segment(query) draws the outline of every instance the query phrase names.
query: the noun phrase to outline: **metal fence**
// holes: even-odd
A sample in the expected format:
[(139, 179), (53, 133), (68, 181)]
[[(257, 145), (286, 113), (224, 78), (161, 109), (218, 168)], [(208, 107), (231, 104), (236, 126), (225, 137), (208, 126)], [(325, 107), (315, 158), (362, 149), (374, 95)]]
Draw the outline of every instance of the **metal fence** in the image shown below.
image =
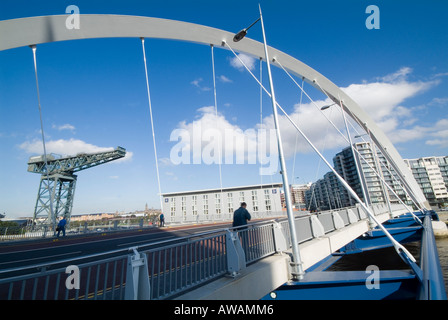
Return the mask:
[[(59, 261), (49, 264), (11, 270), (0, 270), (0, 300), (43, 300), (98, 299), (111, 300), (134, 299), (168, 299), (228, 274), (234, 275), (248, 265), (279, 251), (284, 251), (290, 248), (290, 242), (288, 220), (263, 222), (236, 229), (222, 229), (187, 237), (178, 238), (127, 249), (93, 255), (71, 260)], [(299, 243), (318, 237), (349, 224), (365, 218), (365, 214), (356, 207), (343, 210), (304, 215), (295, 218), (295, 224)], [(378, 214), (386, 212), (385, 208), (377, 208), (374, 212)]]
[[(73, 236), (94, 233), (104, 233), (128, 230), (137, 229), (157, 228), (159, 222), (149, 224), (142, 219), (135, 223), (129, 223), (130, 219), (126, 222), (116, 220), (110, 221), (99, 221), (90, 225), (86, 222), (81, 226), (69, 226), (66, 230), (66, 236)], [(53, 229), (48, 226), (42, 226), (38, 227), (30, 225), (28, 226), (18, 226), (0, 227), (0, 241), (16, 241), (28, 239), (47, 238), (55, 237), (56, 233)], [(172, 221), (165, 220), (165, 226), (176, 226), (194, 224), (202, 224), (222, 222), (231, 222), (233, 218), (233, 214), (213, 214), (197, 216), (192, 220), (184, 220), (181, 216)], [(274, 212), (256, 212), (251, 214), (253, 219), (272, 219), (286, 216), (286, 212)]]
[[(0, 227), (0, 241), (14, 241), (30, 239), (45, 238), (50, 238), (55, 237), (56, 233), (52, 228), (45, 227), (39, 228), (28, 226), (10, 226), (8, 227)], [(73, 236), (91, 233), (95, 233), (110, 232), (128, 230), (144, 227), (140, 224), (129, 224), (116, 227), (110, 224), (98, 224), (89, 226), (66, 228), (66, 236)], [(145, 228), (153, 228), (156, 226), (145, 226)], [(64, 235), (61, 231), (60, 236)]]

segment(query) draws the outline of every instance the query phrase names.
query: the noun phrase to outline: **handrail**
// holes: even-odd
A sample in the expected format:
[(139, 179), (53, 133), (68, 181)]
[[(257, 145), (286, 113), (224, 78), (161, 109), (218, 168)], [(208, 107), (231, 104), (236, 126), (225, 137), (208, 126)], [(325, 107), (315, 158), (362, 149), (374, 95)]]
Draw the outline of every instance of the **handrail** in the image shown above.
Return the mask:
[[(124, 255), (131, 251), (131, 247), (133, 248), (140, 249), (151, 246), (151, 247), (168, 243), (173, 242), (181, 242), (181, 241), (200, 237), (205, 235), (225, 232), (227, 230), (236, 230), (242, 227), (232, 227), (230, 228), (222, 228), (204, 232), (203, 233), (170, 239), (153, 242), (137, 246), (131, 246), (127, 248), (120, 249), (91, 254), (75, 258), (63, 259), (48, 263), (43, 263), (22, 267), (12, 268), (0, 270), (0, 274), (21, 271), (31, 269), (49, 268), (53, 265), (61, 264), (78, 260), (83, 260), (98, 257), (115, 254), (123, 252), (123, 256)], [(246, 226), (254, 226), (272, 223), (276, 220), (267, 220), (269, 221), (255, 222)]]
[[(244, 226), (225, 228), (216, 229), (198, 234), (175, 238), (175, 239), (162, 240), (136, 246), (130, 246), (130, 247), (138, 249), (160, 245), (177, 242), (194, 238), (198, 238), (205, 235), (225, 232), (227, 230), (232, 230), (236, 231), (242, 228), (247, 227), (253, 227), (266, 224), (267, 226), (269, 223), (280, 222), (287, 219), (283, 218), (281, 219), (273, 219), (265, 221), (254, 222)], [(0, 270), (0, 274), (21, 271), (31, 269), (49, 268), (53, 265), (61, 264), (71, 262), (78, 260), (83, 260), (98, 257), (120, 253), (121, 251), (125, 256), (130, 250), (130, 248), (122, 248), (124, 249), (111, 250), (103, 252), (82, 256), (83, 257), (65, 259), (33, 265), (22, 267), (12, 268)], [(296, 220), (308, 217), (314, 214), (321, 214), (325, 212), (317, 212), (309, 215), (297, 216), (295, 217), (295, 221)], [(356, 208), (356, 206), (344, 208), (347, 209)], [(337, 210), (331, 210), (332, 212)]]
[[(0, 296), (10, 299), (41, 299), (43, 292), (49, 292), (48, 296), (44, 293), (43, 299), (51, 298), (60, 299), (65, 295), (65, 299), (129, 299), (135, 289), (128, 288), (127, 283), (133, 284), (130, 275), (135, 274), (142, 285), (148, 286), (150, 293), (150, 299), (166, 299), (228, 274), (232, 275), (248, 265), (273, 254), (290, 250), (291, 244), (288, 235), (289, 230), (284, 223), (289, 223), (286, 219), (282, 221), (274, 220), (256, 222), (240, 227), (223, 228), (168, 240), (164, 240), (127, 248), (92, 254), (76, 258), (66, 259), (24, 267), (0, 270)], [(350, 219), (348, 211), (330, 211), (307, 215), (296, 216), (294, 221), (299, 224), (300, 236), (297, 242), (301, 243), (364, 219), (360, 210), (355, 210), (356, 219)], [(66, 286), (66, 264), (78, 267), (83, 280), (80, 291), (70, 291)], [(144, 276), (131, 272), (131, 266), (147, 272)], [(374, 214), (382, 214), (384, 210), (380, 205)]]

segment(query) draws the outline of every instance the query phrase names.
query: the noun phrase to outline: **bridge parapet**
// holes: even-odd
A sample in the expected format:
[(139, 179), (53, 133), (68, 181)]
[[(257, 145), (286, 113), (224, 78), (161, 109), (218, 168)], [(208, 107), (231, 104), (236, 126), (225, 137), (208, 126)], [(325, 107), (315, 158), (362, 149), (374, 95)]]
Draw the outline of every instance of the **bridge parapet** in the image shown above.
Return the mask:
[[(40, 266), (30, 266), (28, 270), (0, 270), (0, 300), (23, 299), (135, 299), (139, 298), (160, 300), (179, 298), (186, 299), (259, 299), (290, 279), (290, 243), (288, 220), (255, 223), (244, 229), (222, 229), (159, 243), (152, 243), (114, 252), (114, 258), (106, 258), (111, 252), (69, 260), (58, 261)], [(370, 229), (369, 221), (357, 206), (341, 210), (297, 215), (295, 222), (303, 267), (304, 271)], [(72, 290), (66, 287), (66, 268), (59, 266), (76, 265), (79, 270), (79, 289)], [(374, 210), (378, 221), (383, 222), (390, 219), (390, 213), (383, 206)], [(42, 271), (35, 273), (36, 268)], [(401, 209), (396, 207), (397, 213)]]

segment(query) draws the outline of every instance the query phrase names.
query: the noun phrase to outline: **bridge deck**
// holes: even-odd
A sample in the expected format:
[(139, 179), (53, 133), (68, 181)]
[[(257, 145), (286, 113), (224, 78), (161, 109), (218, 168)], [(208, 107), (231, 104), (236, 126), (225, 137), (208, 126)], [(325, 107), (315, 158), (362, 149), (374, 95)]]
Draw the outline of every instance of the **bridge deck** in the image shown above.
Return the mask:
[[(235, 278), (229, 277), (223, 277), (212, 282), (180, 296), (175, 299), (181, 300), (249, 300), (260, 299), (291, 279), (289, 269), (290, 258), (289, 254), (275, 254), (250, 265), (245, 269)], [(369, 220), (365, 219), (339, 229), (317, 238), (301, 243), (299, 247), (304, 270), (306, 270), (340, 248), (358, 237), (369, 230)], [(376, 217), (381, 223), (391, 218), (388, 214), (381, 214)]]
[[(123, 249), (59, 261), (45, 263), (39, 267), (45, 267), (37, 274), (28, 271), (37, 269), (37, 265), (29, 266), (25, 272), (11, 274), (12, 270), (3, 270), (6, 277), (0, 280), (0, 294), (7, 299), (148, 299), (160, 300), (177, 298), (182, 299), (206, 300), (219, 299), (260, 299), (289, 281), (290, 273), (290, 239), (287, 221), (271, 221), (255, 224), (244, 230), (220, 229), (167, 241), (145, 244), (143, 240), (135, 243), (138, 247)], [(311, 272), (313, 266), (320, 262), (370, 229), (369, 220), (358, 208), (349, 208), (336, 212), (326, 212), (296, 217), (295, 222), (297, 229), (301, 259), (304, 270)], [(72, 290), (65, 285), (66, 264), (76, 265), (79, 270), (80, 289)], [(391, 218), (384, 205), (374, 209), (377, 220), (381, 223)], [(400, 207), (393, 211), (393, 217), (405, 213)]]

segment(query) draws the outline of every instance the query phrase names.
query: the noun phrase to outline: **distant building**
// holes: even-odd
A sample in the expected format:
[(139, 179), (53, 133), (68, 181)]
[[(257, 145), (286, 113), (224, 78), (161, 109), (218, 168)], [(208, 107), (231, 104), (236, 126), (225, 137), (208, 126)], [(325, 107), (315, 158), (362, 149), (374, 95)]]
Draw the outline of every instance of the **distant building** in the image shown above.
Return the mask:
[(310, 189), (311, 183), (307, 184), (295, 184), (291, 185), (291, 191), (292, 203), (295, 208), (300, 210), (306, 208), (305, 192)]
[(416, 159), (406, 159), (404, 160), (411, 170), (416, 180), (423, 192), (430, 205), (434, 207), (443, 207), (448, 206), (448, 156), (441, 156), (439, 157), (424, 157)]
[(333, 172), (327, 172), (322, 179), (320, 179), (311, 185), (309, 189), (305, 193), (305, 198), (306, 208), (312, 211), (316, 211), (328, 210), (345, 207), (352, 205), (350, 202), (351, 198), (345, 193), (338, 180)]
[(73, 215), (71, 216), (70, 221), (92, 221), (106, 219), (111, 219), (116, 217), (116, 215), (115, 214), (107, 213), (93, 213), (93, 214)]
[(261, 217), (276, 216), (282, 215), (281, 198), (281, 194), (282, 184), (277, 183), (275, 184), (268, 184), (214, 189), (191, 191), (167, 193), (163, 194), (163, 211), (166, 223), (180, 223), (210, 221), (221, 221), (232, 220), (234, 211), (240, 207), (241, 202), (246, 202), (248, 210), (253, 218)]
[[(391, 202), (392, 203), (400, 203), (398, 197), (404, 202), (411, 206), (411, 200), (402, 188), (396, 172), (387, 162), (385, 158), (378, 150), (374, 150), (370, 142), (361, 142), (353, 145), (358, 151), (355, 158), (351, 147), (347, 147), (333, 157), (333, 161), (335, 170), (350, 186), (361, 200), (370, 204)], [(427, 157), (416, 159), (404, 160), (413, 173), (414, 177), (422, 190), (430, 205), (434, 207), (448, 206), (448, 156), (443, 157)], [(311, 210), (325, 210), (350, 206), (356, 203), (332, 172), (328, 172), (324, 177), (315, 182), (305, 194), (307, 207)], [(357, 163), (360, 167), (358, 175)]]

